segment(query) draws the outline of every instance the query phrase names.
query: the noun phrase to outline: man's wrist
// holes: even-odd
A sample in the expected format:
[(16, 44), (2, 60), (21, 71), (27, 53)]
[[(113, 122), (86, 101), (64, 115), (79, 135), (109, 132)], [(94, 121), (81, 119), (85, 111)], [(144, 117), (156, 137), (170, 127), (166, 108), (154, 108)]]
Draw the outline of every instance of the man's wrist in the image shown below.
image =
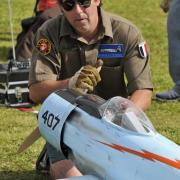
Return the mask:
[(66, 79), (64, 80), (59, 80), (59, 89), (67, 89), (69, 86), (69, 80), (71, 79)]

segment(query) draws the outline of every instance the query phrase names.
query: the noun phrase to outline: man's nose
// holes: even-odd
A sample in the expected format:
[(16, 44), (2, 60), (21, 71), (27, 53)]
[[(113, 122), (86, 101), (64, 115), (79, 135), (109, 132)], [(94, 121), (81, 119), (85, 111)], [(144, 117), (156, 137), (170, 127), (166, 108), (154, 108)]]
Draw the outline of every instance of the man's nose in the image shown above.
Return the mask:
[(74, 10), (79, 13), (83, 11), (83, 7), (76, 2), (75, 7), (74, 5)]

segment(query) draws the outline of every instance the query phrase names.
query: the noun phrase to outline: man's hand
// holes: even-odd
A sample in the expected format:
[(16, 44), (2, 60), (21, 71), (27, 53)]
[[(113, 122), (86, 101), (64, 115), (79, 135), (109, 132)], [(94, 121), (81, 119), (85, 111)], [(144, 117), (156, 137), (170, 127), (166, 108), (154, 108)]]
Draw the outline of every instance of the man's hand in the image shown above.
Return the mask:
[(101, 78), (99, 73), (101, 69), (103, 63), (102, 60), (98, 60), (96, 64), (96, 67), (94, 67), (90, 65), (83, 66), (79, 71), (75, 73), (75, 74), (69, 81), (69, 86), (68, 84), (69, 89), (75, 89), (81, 92), (92, 92), (97, 84), (97, 83), (101, 81)]

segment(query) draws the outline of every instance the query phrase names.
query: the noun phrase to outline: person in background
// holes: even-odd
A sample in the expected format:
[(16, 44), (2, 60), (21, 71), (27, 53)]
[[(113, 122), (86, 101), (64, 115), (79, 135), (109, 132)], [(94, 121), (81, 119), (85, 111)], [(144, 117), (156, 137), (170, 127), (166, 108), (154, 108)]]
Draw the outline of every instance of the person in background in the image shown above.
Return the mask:
[(174, 87), (172, 87), (169, 91), (165, 92), (161, 92), (156, 94), (156, 99), (163, 101), (169, 101), (176, 100), (180, 100), (180, 20), (179, 22), (180, 16), (180, 1), (178, 0), (173, 0), (169, 9), (168, 17), (167, 21), (168, 35), (168, 43), (169, 71), (171, 77), (174, 83)]
[[(149, 65), (149, 55), (146, 43), (138, 29), (130, 22), (122, 17), (113, 15), (105, 11), (101, 8), (102, 0), (58, 0), (61, 11), (64, 15), (58, 16), (44, 23), (38, 30), (35, 37), (29, 80), (29, 84), (30, 98), (37, 103), (42, 103), (47, 96), (56, 90), (67, 88), (90, 93), (96, 94), (105, 99), (108, 99), (115, 96), (122, 96), (129, 99), (134, 102), (137, 106), (143, 110), (147, 109), (151, 102), (153, 86), (151, 80), (151, 75)], [(50, 161), (50, 167), (51, 175), (53, 179), (63, 178), (75, 176), (81, 176), (83, 172), (80, 171), (71, 161), (66, 159), (63, 154), (47, 143), (47, 150)], [(47, 48), (43, 47), (45, 43)]]
[[(37, 0), (36, 3), (34, 10), (35, 16), (33, 16), (29, 18), (24, 19), (21, 21), (22, 31), (18, 34), (15, 49), (16, 60), (18, 61), (31, 60), (32, 56), (32, 52), (33, 40), (36, 32), (39, 27), (46, 21), (51, 18), (61, 14), (59, 7), (57, 3), (57, 0)], [(14, 58), (13, 55), (12, 49), (11, 48), (8, 54), (8, 59), (12, 59)]]

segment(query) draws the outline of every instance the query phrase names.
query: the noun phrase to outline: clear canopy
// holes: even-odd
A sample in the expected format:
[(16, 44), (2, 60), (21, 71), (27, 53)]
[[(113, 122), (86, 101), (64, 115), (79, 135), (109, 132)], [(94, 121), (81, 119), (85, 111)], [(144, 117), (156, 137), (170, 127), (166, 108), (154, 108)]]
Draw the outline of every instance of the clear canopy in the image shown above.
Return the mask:
[(134, 105), (130, 100), (118, 96), (110, 99), (99, 107), (99, 111), (103, 119), (110, 121), (117, 125), (129, 130), (136, 132), (143, 133), (149, 133), (150, 131), (154, 131), (155, 133), (155, 130), (152, 124), (144, 112)]

